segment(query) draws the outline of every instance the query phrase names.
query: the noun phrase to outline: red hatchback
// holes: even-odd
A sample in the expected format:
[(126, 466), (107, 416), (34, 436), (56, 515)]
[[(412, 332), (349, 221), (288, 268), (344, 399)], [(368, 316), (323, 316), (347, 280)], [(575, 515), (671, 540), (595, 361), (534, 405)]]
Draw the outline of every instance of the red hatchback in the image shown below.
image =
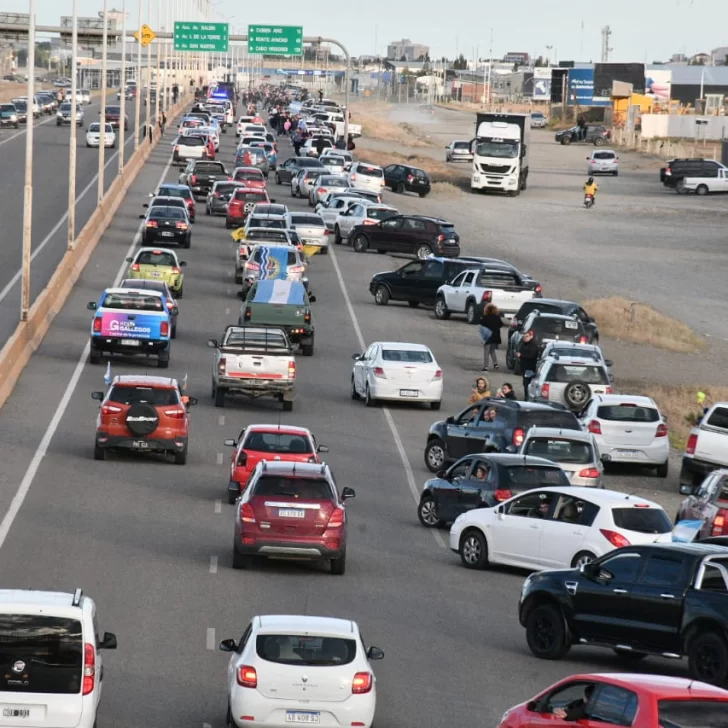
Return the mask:
[(236, 189), (228, 204), (226, 216), (226, 228), (239, 227), (244, 226), (248, 214), (252, 211), (256, 204), (272, 203), (265, 189), (259, 189), (251, 188), (246, 186)]
[(249, 568), (254, 556), (302, 560), (329, 560), (332, 574), (342, 575), (345, 571), (347, 534), (346, 500), (355, 496), (353, 489), (347, 487), (339, 494), (331, 472), (326, 464), (312, 463), (260, 461), (236, 508), (233, 556), (233, 569)]
[(235, 448), (232, 458), (230, 479), (228, 486), (228, 501), (232, 505), (245, 489), (253, 472), (260, 461), (274, 461), (320, 463), (318, 453), (328, 453), (328, 448), (324, 446), (317, 446), (315, 439), (308, 429), (294, 426), (270, 425), (251, 425), (242, 430), (237, 440), (226, 439), (224, 445)]
[(576, 726), (587, 728), (609, 728), (620, 726), (635, 728), (703, 728), (726, 725), (726, 715), (728, 711), (728, 691), (711, 685), (682, 678), (640, 674), (583, 674), (569, 677), (555, 684), (532, 699), (506, 711), (498, 728), (566, 728)]
[(232, 180), (238, 182), (242, 182), (246, 187), (256, 189), (266, 189), (267, 185), (267, 179), (259, 168), (255, 167), (236, 167), (233, 173)]

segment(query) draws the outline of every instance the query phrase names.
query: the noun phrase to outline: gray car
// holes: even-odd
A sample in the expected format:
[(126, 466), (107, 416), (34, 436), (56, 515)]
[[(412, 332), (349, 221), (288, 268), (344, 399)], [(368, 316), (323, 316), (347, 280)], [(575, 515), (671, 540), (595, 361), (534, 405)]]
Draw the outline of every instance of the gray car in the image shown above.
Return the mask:
[(313, 185), (310, 186), (309, 193), (309, 206), (313, 207), (321, 201), (327, 194), (333, 190), (346, 190), (350, 188), (348, 178), (341, 176), (326, 174), (318, 176), (318, 177)]
[(306, 157), (292, 157), (278, 165), (275, 174), (275, 180), (276, 184), (289, 184), (294, 176), (302, 169), (320, 169), (326, 172), (327, 170), (319, 160)]
[(288, 214), (287, 219), (288, 228), (295, 231), (303, 245), (315, 246), (320, 249), (321, 254), (328, 254), (329, 237), (331, 233), (322, 217), (315, 213), (292, 212)]
[(242, 183), (233, 181), (216, 181), (213, 185), (208, 194), (206, 200), (205, 215), (211, 215), (226, 214), (228, 204), (235, 189), (245, 186)]
[(291, 180), (291, 196), (300, 198), (309, 197), (312, 188), (318, 178), (326, 173), (325, 168), (316, 168), (316, 169), (302, 168)]
[(473, 154), (471, 150), (471, 142), (466, 140), (455, 140), (445, 147), (445, 162), (460, 162), (462, 161), (469, 162), (473, 161)]

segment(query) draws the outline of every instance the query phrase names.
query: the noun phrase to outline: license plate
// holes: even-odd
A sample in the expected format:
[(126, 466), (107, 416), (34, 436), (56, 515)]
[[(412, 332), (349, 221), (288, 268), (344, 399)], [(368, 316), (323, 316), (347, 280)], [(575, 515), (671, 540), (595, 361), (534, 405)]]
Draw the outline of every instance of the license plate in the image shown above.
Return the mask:
[(171, 232), (163, 231), (161, 234), (162, 237), (173, 237), (175, 233)]
[(30, 717), (30, 708), (11, 708), (3, 708), (3, 718), (15, 718), (26, 719)]
[(400, 392), (400, 396), (407, 397), (418, 397), (418, 393), (419, 394), (417, 390), (401, 389)]
[(628, 450), (619, 450), (615, 453), (620, 457), (625, 457), (630, 458), (639, 457), (640, 453), (638, 451)]
[(133, 449), (138, 449), (142, 450), (150, 448), (149, 447), (149, 442), (142, 440), (133, 440), (132, 445)]
[(320, 713), (316, 712), (302, 712), (286, 711), (286, 723), (313, 724), (320, 724)]
[(121, 342), (121, 346), (139, 347), (141, 344), (140, 340), (134, 339), (123, 339)]
[(279, 517), (284, 518), (305, 518), (305, 510), (289, 509), (279, 509)]
[(158, 271), (152, 271), (151, 275), (153, 276), (151, 277), (157, 278), (161, 277), (161, 273)]

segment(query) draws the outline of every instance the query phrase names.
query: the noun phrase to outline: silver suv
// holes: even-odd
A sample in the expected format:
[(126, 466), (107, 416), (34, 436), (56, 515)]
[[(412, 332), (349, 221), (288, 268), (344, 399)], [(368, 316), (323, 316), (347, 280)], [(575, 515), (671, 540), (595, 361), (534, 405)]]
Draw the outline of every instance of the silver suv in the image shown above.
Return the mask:
[(605, 363), (596, 361), (592, 358), (557, 356), (558, 355), (541, 361), (535, 374), (528, 387), (529, 400), (561, 404), (574, 411), (580, 411), (595, 394), (612, 394), (612, 389), (610, 375)]
[(603, 363), (609, 371), (610, 381), (613, 382), (614, 378), (611, 372), (613, 365), (613, 361), (605, 358), (601, 349), (597, 344), (584, 344), (576, 342), (560, 341), (553, 341), (546, 344), (539, 357), (540, 361), (550, 358), (560, 358), (558, 357), (592, 359), (595, 361)]

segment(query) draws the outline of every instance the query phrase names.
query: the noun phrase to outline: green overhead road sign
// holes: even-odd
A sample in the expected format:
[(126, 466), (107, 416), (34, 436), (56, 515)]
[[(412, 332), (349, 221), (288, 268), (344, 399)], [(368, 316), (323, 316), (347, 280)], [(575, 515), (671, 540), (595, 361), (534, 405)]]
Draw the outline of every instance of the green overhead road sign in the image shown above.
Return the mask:
[(214, 52), (226, 53), (229, 49), (229, 25), (225, 23), (187, 22), (174, 22), (174, 51)]
[(248, 54), (283, 55), (291, 56), (303, 54), (303, 31), (302, 26), (278, 26), (248, 25)]

